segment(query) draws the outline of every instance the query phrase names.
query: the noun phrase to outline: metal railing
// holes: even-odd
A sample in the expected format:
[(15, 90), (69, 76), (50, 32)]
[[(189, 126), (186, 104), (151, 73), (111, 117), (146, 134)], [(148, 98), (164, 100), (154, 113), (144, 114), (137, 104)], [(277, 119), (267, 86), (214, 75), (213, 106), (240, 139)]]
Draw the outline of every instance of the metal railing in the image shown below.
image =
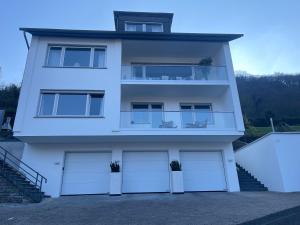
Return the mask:
[(0, 167), (0, 171), (5, 175), (8, 171), (7, 165), (11, 167), (17, 171), (19, 175), (23, 177), (24, 179), (28, 181), (35, 187), (39, 190), (41, 191), (43, 183), (43, 182), (47, 183), (47, 179), (38, 172), (22, 161), (9, 152), (4, 148), (0, 145), (0, 161), (2, 161), (2, 165)]
[(139, 129), (143, 130), (162, 129), (182, 129), (189, 130), (193, 129), (208, 130), (232, 130), (236, 129), (235, 117), (233, 112), (206, 112), (194, 110), (180, 111), (156, 111), (138, 110), (140, 111), (135, 110), (133, 111), (121, 111), (120, 120), (120, 127), (126, 129)]
[(162, 64), (164, 65), (146, 64), (136, 64), (132, 65), (123, 65), (121, 70), (123, 80), (185, 80), (185, 81), (189, 80), (218, 81), (222, 81), (227, 80), (227, 72), (225, 66), (211, 66), (189, 65), (171, 65), (173, 64), (168, 65)]

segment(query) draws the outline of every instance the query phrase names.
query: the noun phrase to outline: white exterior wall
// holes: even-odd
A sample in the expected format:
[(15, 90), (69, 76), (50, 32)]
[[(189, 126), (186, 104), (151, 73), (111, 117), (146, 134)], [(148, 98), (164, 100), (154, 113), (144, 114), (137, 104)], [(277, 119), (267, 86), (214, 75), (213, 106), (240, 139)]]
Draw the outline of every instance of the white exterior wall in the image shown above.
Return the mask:
[(108, 143), (106, 144), (30, 144), (26, 144), (23, 156), (23, 161), (31, 166), (45, 176), (48, 180), (47, 184), (43, 184), (43, 190), (49, 195), (53, 197), (59, 197), (60, 195), (62, 182), (64, 159), (65, 152), (75, 152), (108, 151), (112, 151), (112, 161), (119, 161), (122, 170), (122, 152), (127, 150), (134, 151), (146, 151), (165, 150), (169, 152), (169, 161), (176, 160), (180, 160), (179, 155), (180, 150), (214, 151), (218, 150), (222, 151), (225, 175), (226, 176), (227, 188), (229, 192), (239, 191), (239, 186), (232, 147), (231, 143), (152, 143)]
[[(18, 137), (42, 136), (46, 137), (61, 136), (90, 136), (119, 135), (113, 131), (118, 131), (120, 127), (120, 110), (130, 110), (129, 106), (132, 101), (155, 101), (164, 103), (165, 111), (179, 111), (179, 103), (212, 103), (213, 111), (218, 112), (234, 112), (234, 122), (236, 126), (236, 131), (242, 134), (244, 128), (235, 80), (233, 72), (229, 46), (227, 43), (221, 44), (219, 50), (211, 54), (214, 58), (216, 64), (226, 66), (229, 83), (225, 87), (219, 87), (226, 91), (216, 96), (213, 91), (219, 88), (215, 86), (210, 93), (205, 92), (205, 96), (198, 94), (196, 98), (191, 94), (185, 97), (165, 97), (155, 98), (149, 97), (137, 98), (139, 97), (130, 98), (123, 92), (121, 101), (121, 63), (140, 62), (171, 62), (178, 63), (191, 62), (196, 63), (200, 58), (178, 57), (154, 57), (129, 57), (122, 59), (122, 44), (121, 40), (104, 40), (65, 38), (59, 38), (37, 37), (33, 36), (28, 54), (17, 112), (14, 128), (14, 134)], [(39, 104), (41, 90), (84, 90), (91, 91), (96, 90), (105, 92), (104, 101), (104, 118), (53, 118), (37, 117), (37, 112)], [(106, 65), (108, 69), (74, 68), (48, 68), (44, 66), (47, 53), (47, 48), (49, 44), (99, 46), (107, 46)], [(220, 119), (221, 129), (224, 119), (222, 119), (223, 114), (216, 114)], [(180, 85), (178, 85), (178, 90), (180, 93)]]
[[(224, 43), (223, 48), (224, 57), (226, 65), (227, 72), (228, 74), (228, 78), (230, 86), (231, 97), (234, 109), (235, 117), (236, 118), (237, 130), (240, 131), (244, 132), (245, 130), (241, 108), (238, 91), (235, 76), (234, 71), (231, 54), (230, 50), (229, 43)], [(227, 100), (229, 99), (228, 97)]]
[(222, 102), (223, 98), (215, 97), (192, 96), (190, 97), (153, 97), (152, 96), (146, 97), (140, 97), (136, 96), (138, 97), (130, 97), (126, 98), (126, 97), (122, 98), (121, 109), (121, 111), (130, 111), (131, 109), (131, 103), (135, 103), (139, 102), (146, 103), (163, 103), (163, 110), (166, 111), (180, 111), (180, 104), (183, 103), (211, 103), (212, 105), (212, 110), (218, 112), (223, 112), (225, 107), (225, 111), (231, 112), (234, 109), (228, 105), (224, 106)]
[[(32, 135), (43, 136), (70, 135), (99, 135), (106, 134), (119, 127), (120, 101), (120, 85), (121, 63), (121, 41), (115, 40), (97, 40), (62, 38), (33, 37), (29, 52), (24, 74), (19, 102), (14, 129), (15, 135), (20, 136)], [(104, 118), (36, 118), (40, 96), (40, 91), (44, 89), (53, 90), (96, 90), (105, 92), (104, 101)], [(106, 63), (107, 69), (73, 68), (44, 68), (48, 44), (59, 44), (97, 46), (107, 46), (106, 57)]]
[(271, 191), (287, 192), (300, 191), (300, 165), (299, 161), (300, 157), (300, 151), (298, 146), (300, 146), (300, 134), (284, 133), (272, 133), (238, 150), (235, 154), (236, 161), (266, 186)]
[(279, 166), (281, 170), (284, 188), (284, 192), (291, 192), (300, 191), (300, 136), (299, 132), (294, 134), (273, 134), (278, 158)]

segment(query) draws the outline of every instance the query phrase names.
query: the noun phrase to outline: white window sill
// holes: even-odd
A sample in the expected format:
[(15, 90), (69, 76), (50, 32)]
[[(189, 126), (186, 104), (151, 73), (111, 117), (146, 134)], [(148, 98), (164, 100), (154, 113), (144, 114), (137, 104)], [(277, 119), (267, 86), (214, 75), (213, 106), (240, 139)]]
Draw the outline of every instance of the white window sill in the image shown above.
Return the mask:
[(82, 118), (91, 119), (98, 119), (102, 118), (100, 119), (106, 118), (103, 116), (34, 116), (33, 118), (43, 119), (44, 118), (66, 118), (71, 119), (69, 118), (74, 119)]
[(46, 68), (61, 68), (76, 69), (107, 69), (107, 67), (78, 67), (64, 66), (49, 66), (45, 65), (41, 67)]

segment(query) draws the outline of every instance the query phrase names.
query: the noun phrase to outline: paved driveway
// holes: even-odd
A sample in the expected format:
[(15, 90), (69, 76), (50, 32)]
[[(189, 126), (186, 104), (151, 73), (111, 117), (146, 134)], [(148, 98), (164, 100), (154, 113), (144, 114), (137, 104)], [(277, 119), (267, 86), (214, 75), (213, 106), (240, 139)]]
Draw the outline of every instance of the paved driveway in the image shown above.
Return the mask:
[(158, 224), (167, 225), (165, 224), (179, 225), (190, 224), (188, 225), (209, 224), (236, 224), (260, 217), (285, 209), (300, 205), (300, 193), (289, 193), (285, 194), (281, 193), (263, 192), (217, 193), (186, 193), (182, 195), (160, 194), (143, 194), (116, 196), (112, 197), (108, 196), (73, 196), (63, 197), (56, 199), (48, 199), (38, 204), (16, 205), (6, 204), (0, 205), (0, 225), (10, 224), (35, 225), (55, 225), (68, 224), (72, 225), (107, 224), (135, 224), (139, 225)]

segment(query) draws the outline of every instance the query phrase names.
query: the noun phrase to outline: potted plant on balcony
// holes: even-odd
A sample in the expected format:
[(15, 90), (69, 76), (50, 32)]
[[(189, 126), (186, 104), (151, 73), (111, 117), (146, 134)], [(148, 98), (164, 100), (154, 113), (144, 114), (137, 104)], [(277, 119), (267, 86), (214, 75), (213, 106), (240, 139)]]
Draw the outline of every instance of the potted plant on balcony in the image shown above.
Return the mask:
[(181, 164), (177, 160), (173, 160), (170, 164), (171, 170), (172, 189), (172, 193), (184, 193), (183, 184), (183, 176), (181, 168)]
[(110, 175), (110, 195), (121, 195), (121, 189), (122, 175), (120, 171), (120, 166), (118, 161), (115, 161), (110, 163), (111, 172)]
[(209, 58), (203, 58), (199, 63), (199, 68), (201, 72), (201, 78), (205, 78), (203, 79), (208, 80), (208, 76), (210, 72), (212, 63), (213, 61), (211, 57), (207, 57)]

